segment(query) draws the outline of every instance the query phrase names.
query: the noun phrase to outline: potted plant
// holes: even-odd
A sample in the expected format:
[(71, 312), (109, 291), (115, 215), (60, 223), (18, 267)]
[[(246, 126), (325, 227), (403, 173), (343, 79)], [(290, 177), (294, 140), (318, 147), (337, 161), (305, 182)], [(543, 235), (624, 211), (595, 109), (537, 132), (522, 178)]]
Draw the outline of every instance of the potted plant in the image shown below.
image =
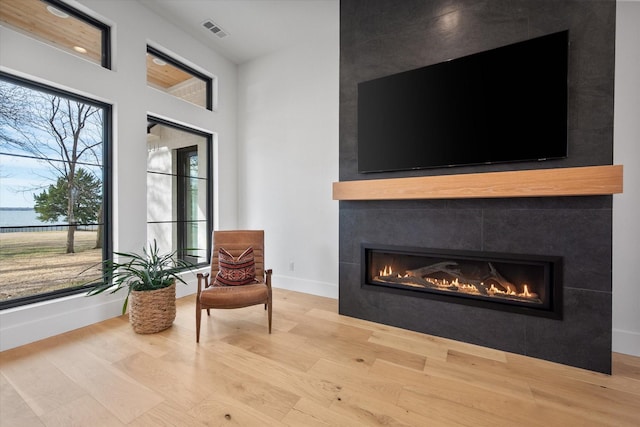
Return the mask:
[(155, 238), (153, 244), (149, 244), (149, 248), (144, 247), (141, 254), (133, 252), (114, 252), (118, 257), (117, 261), (107, 260), (101, 263), (102, 281), (94, 286), (86, 295), (96, 295), (104, 292), (115, 293), (122, 289), (127, 289), (127, 295), (123, 303), (122, 314), (125, 314), (129, 305), (129, 318), (135, 332), (143, 334), (155, 333), (169, 328), (175, 319), (176, 312), (175, 297), (175, 289), (176, 281), (186, 284), (180, 275), (185, 269), (190, 269), (193, 265), (186, 261), (174, 258), (177, 251), (161, 256)]

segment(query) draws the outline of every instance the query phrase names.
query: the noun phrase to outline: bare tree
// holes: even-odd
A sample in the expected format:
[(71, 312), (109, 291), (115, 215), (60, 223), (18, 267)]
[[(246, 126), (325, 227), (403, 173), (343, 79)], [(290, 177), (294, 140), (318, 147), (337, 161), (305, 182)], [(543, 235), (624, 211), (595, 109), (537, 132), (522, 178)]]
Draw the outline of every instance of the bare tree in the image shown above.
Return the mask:
[(63, 178), (67, 185), (67, 213), (68, 229), (66, 245), (66, 253), (74, 253), (74, 239), (77, 223), (74, 213), (74, 199), (77, 192), (76, 177), (78, 168), (83, 165), (100, 165), (101, 151), (103, 140), (103, 110), (98, 107), (79, 101), (19, 86), (0, 80), (0, 143), (26, 157), (30, 157), (48, 164), (56, 176), (50, 179), (55, 182), (56, 178)]

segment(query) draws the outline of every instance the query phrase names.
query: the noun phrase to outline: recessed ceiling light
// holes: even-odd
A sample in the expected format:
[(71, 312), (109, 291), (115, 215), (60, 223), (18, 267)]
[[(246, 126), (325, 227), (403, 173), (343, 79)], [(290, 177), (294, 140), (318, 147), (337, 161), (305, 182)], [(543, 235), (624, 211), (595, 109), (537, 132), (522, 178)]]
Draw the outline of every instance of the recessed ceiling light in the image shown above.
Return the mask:
[(47, 10), (52, 14), (58, 17), (63, 18), (68, 18), (69, 16), (68, 14), (50, 5), (48, 7), (47, 5)]
[(167, 63), (164, 61), (158, 58), (154, 58), (153, 61), (156, 65), (163, 66), (165, 66)]
[(85, 48), (78, 46), (74, 46), (73, 49), (78, 52), (83, 54), (87, 53), (87, 50)]

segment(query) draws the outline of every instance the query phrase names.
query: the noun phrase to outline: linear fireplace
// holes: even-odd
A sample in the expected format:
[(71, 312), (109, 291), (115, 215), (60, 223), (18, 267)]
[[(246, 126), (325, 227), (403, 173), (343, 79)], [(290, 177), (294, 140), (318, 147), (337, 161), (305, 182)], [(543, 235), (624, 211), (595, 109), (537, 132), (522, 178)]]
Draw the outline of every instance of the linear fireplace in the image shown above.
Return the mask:
[(362, 286), (382, 291), (398, 292), (426, 298), (493, 309), (557, 319), (562, 318), (562, 261), (561, 257), (533, 255), (437, 249), (379, 245), (363, 243), (362, 247)]

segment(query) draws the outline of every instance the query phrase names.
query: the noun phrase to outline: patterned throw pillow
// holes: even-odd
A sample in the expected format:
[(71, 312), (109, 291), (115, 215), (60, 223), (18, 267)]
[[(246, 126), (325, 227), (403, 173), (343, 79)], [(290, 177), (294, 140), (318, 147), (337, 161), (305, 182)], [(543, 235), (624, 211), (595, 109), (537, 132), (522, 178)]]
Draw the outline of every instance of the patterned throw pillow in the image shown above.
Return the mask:
[(216, 277), (216, 283), (223, 285), (245, 285), (255, 282), (255, 264), (253, 248), (249, 246), (242, 254), (235, 258), (224, 248), (220, 248), (218, 258), (219, 270)]

